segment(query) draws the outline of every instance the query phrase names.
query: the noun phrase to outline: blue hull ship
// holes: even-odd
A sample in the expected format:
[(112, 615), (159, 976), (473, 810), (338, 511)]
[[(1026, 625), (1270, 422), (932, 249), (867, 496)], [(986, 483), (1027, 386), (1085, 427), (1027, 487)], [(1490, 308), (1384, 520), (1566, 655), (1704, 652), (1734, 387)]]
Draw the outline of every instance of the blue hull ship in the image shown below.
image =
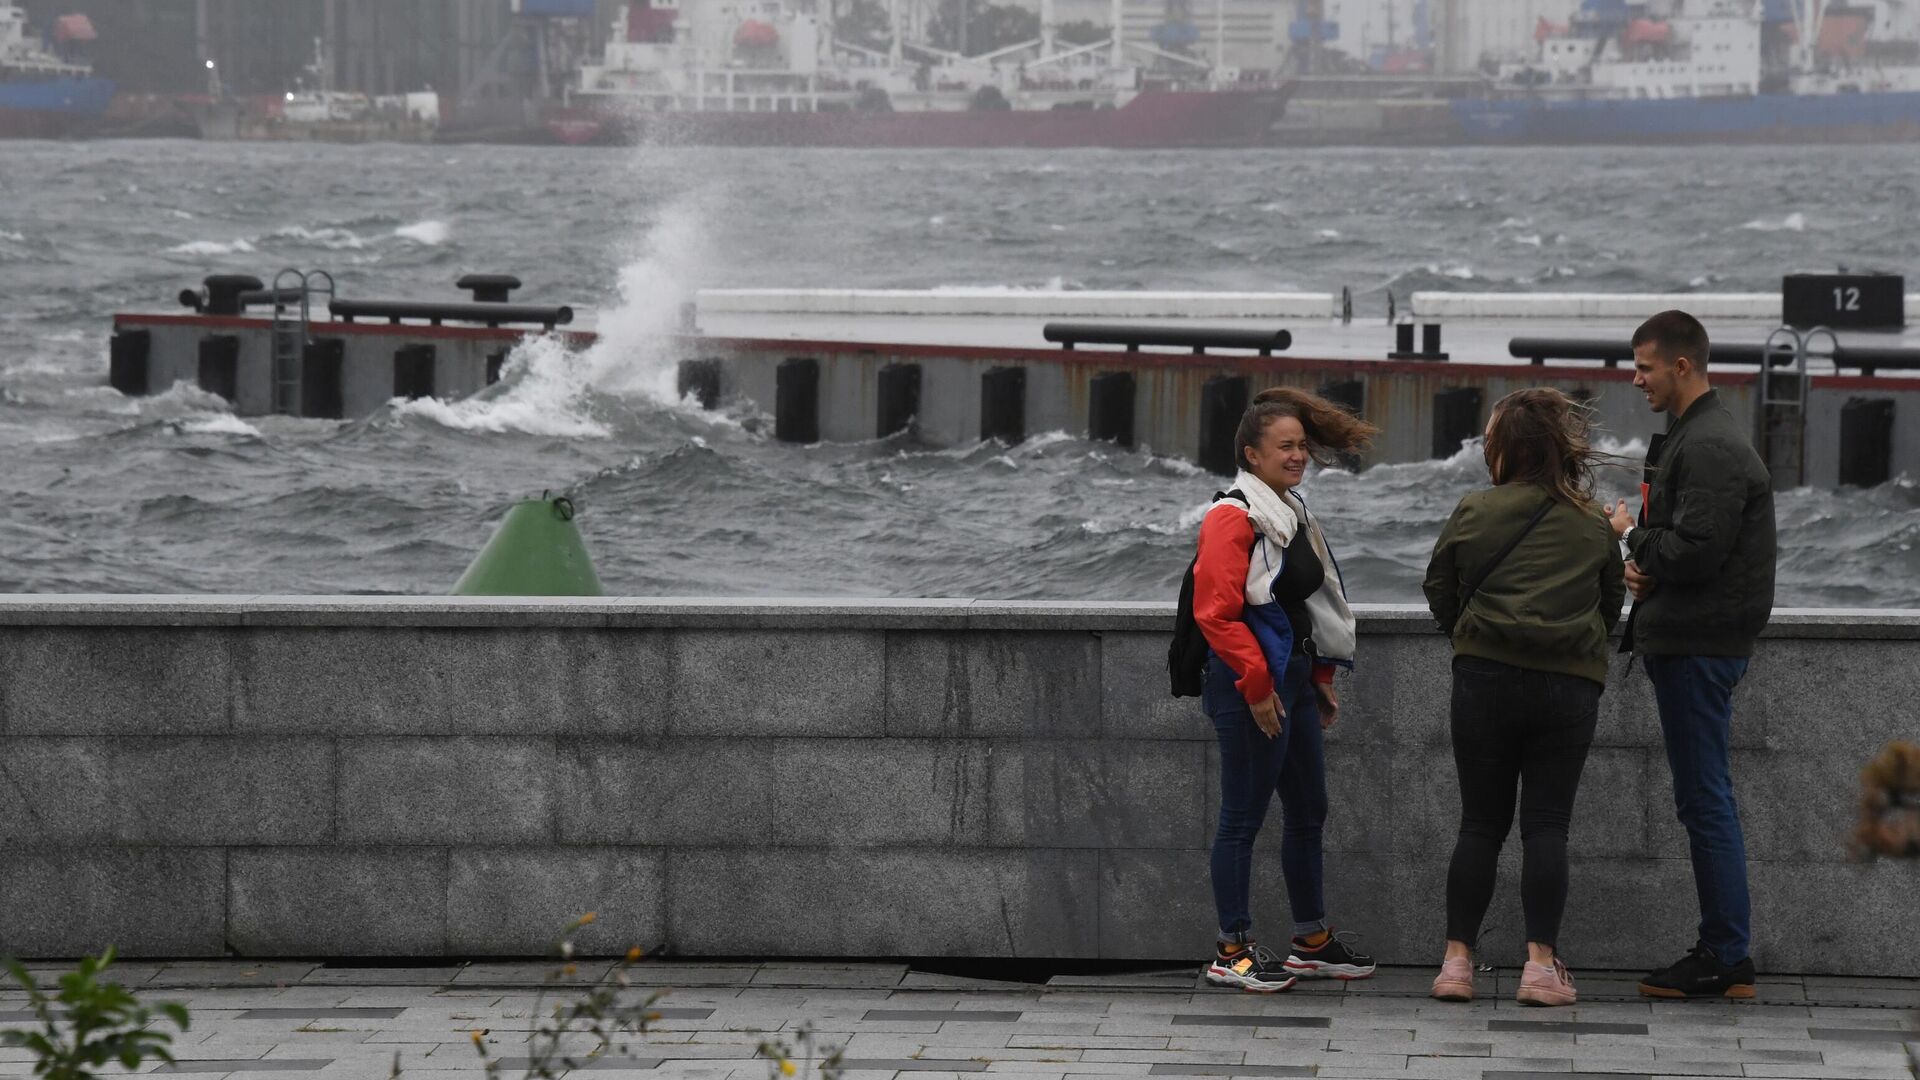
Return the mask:
[(105, 114), (114, 96), (115, 84), (110, 80), (90, 76), (78, 77), (54, 77), (0, 82), (0, 137), (51, 138), (81, 132)]
[(1549, 100), (1537, 97), (1459, 100), (1452, 103), (1453, 114), (1467, 140), (1478, 143), (1541, 144), (1629, 144), (1707, 142), (1844, 142), (1920, 140), (1920, 90), (1808, 95), (1780, 93), (1718, 98)]

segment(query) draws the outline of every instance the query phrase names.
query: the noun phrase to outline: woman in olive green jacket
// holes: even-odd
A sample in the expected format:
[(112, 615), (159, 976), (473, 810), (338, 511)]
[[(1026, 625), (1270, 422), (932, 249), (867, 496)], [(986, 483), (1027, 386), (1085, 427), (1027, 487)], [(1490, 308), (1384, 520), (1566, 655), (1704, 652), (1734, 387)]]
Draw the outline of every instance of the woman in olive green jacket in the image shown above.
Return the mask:
[(1610, 628), (1618, 621), (1625, 597), (1622, 557), (1602, 508), (1593, 499), (1593, 472), (1605, 456), (1589, 447), (1586, 409), (1555, 389), (1516, 391), (1496, 405), (1486, 430), (1485, 452), (1494, 486), (1464, 496), (1435, 545), (1424, 586), (1432, 613), (1453, 639), (1452, 738), (1463, 812), (1447, 880), (1448, 941), (1433, 996), (1445, 1000), (1472, 1000), (1472, 950), (1494, 890), (1498, 853), (1509, 831), (1518, 787), (1523, 845), (1522, 898), (1529, 956), (1516, 997), (1528, 1005), (1568, 1005), (1577, 1000), (1572, 979), (1555, 946), (1567, 893), (1567, 837), (1575, 795), (1595, 729), (1599, 699), (1606, 676)]

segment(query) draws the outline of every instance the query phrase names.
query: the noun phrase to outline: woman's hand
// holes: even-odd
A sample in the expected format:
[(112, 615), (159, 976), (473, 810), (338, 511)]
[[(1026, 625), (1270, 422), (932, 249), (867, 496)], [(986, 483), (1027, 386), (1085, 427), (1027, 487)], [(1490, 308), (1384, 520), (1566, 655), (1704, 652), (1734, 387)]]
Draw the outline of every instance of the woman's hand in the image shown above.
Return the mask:
[(1251, 706), (1251, 711), (1256, 724), (1269, 738), (1277, 738), (1282, 732), (1286, 714), (1277, 693), (1262, 702)]
[(1314, 683), (1318, 699), (1322, 729), (1330, 729), (1336, 722), (1340, 706), (1337, 693), (1333, 683)]

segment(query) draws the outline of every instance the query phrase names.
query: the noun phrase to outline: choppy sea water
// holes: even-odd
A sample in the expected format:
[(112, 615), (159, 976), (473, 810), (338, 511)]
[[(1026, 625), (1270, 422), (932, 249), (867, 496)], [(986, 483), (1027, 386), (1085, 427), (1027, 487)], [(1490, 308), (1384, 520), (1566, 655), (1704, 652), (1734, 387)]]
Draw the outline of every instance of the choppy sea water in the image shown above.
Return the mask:
[[(567, 491), (608, 590), (628, 594), (948, 596), (1113, 599), (1170, 598), (1215, 480), (1178, 461), (1047, 432), (1021, 445), (932, 449), (899, 440), (798, 448), (772, 442), (764, 416), (704, 414), (673, 401), (658, 337), (698, 286), (796, 286), (1240, 289), (1353, 288), (1363, 305), (1416, 289), (1765, 290), (1791, 268), (1912, 268), (1920, 203), (1920, 148), (1342, 151), (1206, 153), (619, 150), (0, 142), (0, 592), (443, 592), (515, 498)], [(351, 296), (449, 297), (464, 271), (513, 271), (529, 283), (521, 298), (596, 307), (604, 344), (581, 357), (538, 343), (516, 352), (505, 382), (472, 402), (401, 404), (351, 423), (233, 417), (219, 400), (184, 386), (150, 399), (127, 399), (105, 386), (106, 343), (114, 310), (167, 310), (174, 293), (216, 269), (271, 274), (286, 265), (330, 269)], [(1873, 491), (1785, 493), (1780, 500), (1783, 605), (1920, 605), (1920, 491), (1905, 477)], [(1486, 480), (1475, 448), (1449, 460), (1312, 476), (1308, 491), (1331, 528), (1356, 600), (1413, 603), (1432, 538), (1459, 495)]]

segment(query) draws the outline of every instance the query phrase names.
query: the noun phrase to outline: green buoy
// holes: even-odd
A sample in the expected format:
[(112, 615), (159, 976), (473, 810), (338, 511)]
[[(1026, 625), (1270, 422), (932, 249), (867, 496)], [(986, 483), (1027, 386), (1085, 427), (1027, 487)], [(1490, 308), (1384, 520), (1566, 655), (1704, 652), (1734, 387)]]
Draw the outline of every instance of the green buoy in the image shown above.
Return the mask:
[(453, 595), (534, 596), (600, 596), (604, 593), (573, 519), (575, 510), (570, 498), (559, 497), (524, 500), (512, 507), (491, 539), (452, 588)]

